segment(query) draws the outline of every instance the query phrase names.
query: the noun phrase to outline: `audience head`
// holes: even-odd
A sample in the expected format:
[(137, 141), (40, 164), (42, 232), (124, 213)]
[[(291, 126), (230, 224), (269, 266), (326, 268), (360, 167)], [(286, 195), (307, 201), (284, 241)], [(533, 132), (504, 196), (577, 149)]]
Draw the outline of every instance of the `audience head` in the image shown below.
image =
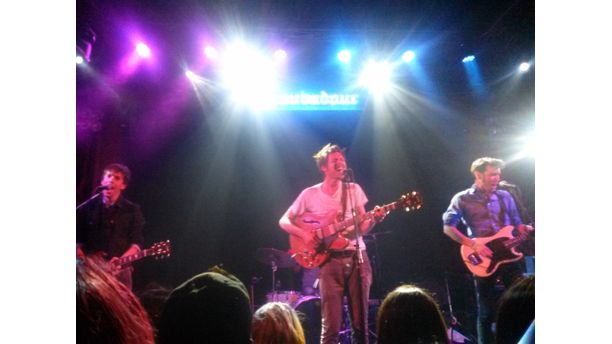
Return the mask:
[(136, 293), (142, 305), (147, 312), (155, 332), (159, 327), (159, 320), (165, 301), (172, 290), (156, 282), (151, 282), (146, 285), (144, 289)]
[(285, 303), (277, 302), (270, 302), (260, 307), (253, 316), (252, 327), (252, 336), (254, 344), (305, 344), (305, 339), (304, 332), (301, 324), (296, 312), (292, 307)]
[(199, 274), (188, 280), (171, 292), (163, 308), (159, 323), (158, 339), (160, 344), (177, 343), (250, 343), (250, 333), (251, 319), (250, 302), (247, 290), (243, 283), (234, 276), (219, 268), (214, 267), (211, 271)]
[(535, 276), (529, 276), (521, 279), (512, 284), (510, 288), (506, 290), (500, 299), (498, 305), (496, 327), (496, 343), (517, 343), (523, 335), (535, 318)]
[(441, 312), (436, 302), (428, 292), (420, 288), (413, 285), (402, 285), (388, 294), (383, 301), (378, 313), (377, 324), (378, 344), (397, 343), (448, 343), (445, 323)]
[(103, 262), (98, 259), (86, 257), (82, 260), (77, 261), (76, 278), (76, 338), (78, 343), (93, 343), (154, 344), (153, 330), (146, 312), (136, 297), (128, 288), (109, 273), (103, 266)]

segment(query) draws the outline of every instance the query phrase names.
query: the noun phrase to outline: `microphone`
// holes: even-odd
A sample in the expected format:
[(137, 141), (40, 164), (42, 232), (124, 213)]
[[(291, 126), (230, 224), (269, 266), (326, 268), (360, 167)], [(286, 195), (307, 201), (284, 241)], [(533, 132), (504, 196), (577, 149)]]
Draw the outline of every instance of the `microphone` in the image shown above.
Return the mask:
[(95, 190), (96, 193), (106, 190), (108, 190), (110, 187), (107, 185), (102, 185), (98, 186)]
[(353, 178), (353, 173), (352, 169), (348, 168), (346, 168), (343, 172), (343, 180), (346, 181), (351, 181)]
[(503, 180), (499, 182), (498, 185), (501, 188), (517, 188), (517, 186), (513, 184), (506, 182), (508, 181)]

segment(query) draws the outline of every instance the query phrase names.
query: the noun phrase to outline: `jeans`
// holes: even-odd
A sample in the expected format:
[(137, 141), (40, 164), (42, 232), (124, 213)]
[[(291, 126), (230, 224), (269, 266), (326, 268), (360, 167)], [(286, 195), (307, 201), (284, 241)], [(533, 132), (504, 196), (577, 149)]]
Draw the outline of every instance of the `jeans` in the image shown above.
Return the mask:
[(523, 269), (521, 264), (516, 262), (501, 265), (493, 275), (484, 278), (474, 277), (475, 290), (477, 306), (477, 323), (478, 343), (483, 344), (494, 343), (495, 340), (493, 326), (496, 317), (497, 303), (503, 291), (496, 289), (496, 284), (498, 279), (502, 281), (504, 286), (504, 290), (509, 288), (513, 282), (522, 276)]
[[(362, 251), (363, 262), (360, 266), (361, 276), (360, 282), (357, 273), (359, 267), (357, 263), (358, 254), (346, 255), (336, 255), (332, 253), (330, 260), (323, 264), (320, 271), (320, 284), (322, 327), (321, 344), (337, 344), (343, 320), (343, 299), (346, 292), (348, 302), (353, 338), (353, 343), (368, 343), (368, 327), (367, 320), (369, 293), (372, 282), (372, 272), (367, 253)], [(358, 288), (361, 282), (361, 290)]]

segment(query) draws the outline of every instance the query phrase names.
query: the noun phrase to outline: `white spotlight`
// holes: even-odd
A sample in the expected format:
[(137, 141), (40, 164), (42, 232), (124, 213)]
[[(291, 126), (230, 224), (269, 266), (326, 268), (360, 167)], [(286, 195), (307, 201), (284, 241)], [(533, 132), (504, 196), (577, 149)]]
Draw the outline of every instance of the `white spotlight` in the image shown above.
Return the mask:
[(275, 106), (275, 95), (278, 87), (277, 80), (277, 74), (272, 59), (253, 47), (247, 45), (241, 42), (237, 42), (229, 47), (223, 56), (221, 72), (223, 82), (223, 86), (229, 90), (234, 101), (238, 105), (242, 105), (254, 110), (258, 111), (270, 109)]
[(218, 56), (218, 52), (214, 47), (210, 46), (207, 45), (204, 50), (205, 56), (209, 59), (214, 60)]
[(185, 74), (187, 77), (189, 79), (193, 81), (197, 78), (196, 74), (189, 70), (188, 69), (185, 73)]
[(474, 55), (471, 55), (464, 57), (462, 60), (463, 63), (466, 63), (471, 62), (475, 60), (475, 56)]
[(82, 64), (84, 61), (83, 57), (78, 55), (76, 57), (76, 64)]
[(519, 71), (521, 72), (525, 72), (529, 70), (530, 68), (530, 64), (528, 62), (524, 62), (519, 65)]
[(351, 58), (351, 54), (350, 51), (345, 49), (345, 50), (340, 51), (337, 56), (338, 56), (338, 58), (341, 62), (346, 63), (350, 62)]
[(276, 61), (284, 61), (287, 57), (287, 53), (286, 51), (282, 49), (279, 49), (274, 52), (274, 57)]
[(359, 80), (359, 84), (366, 87), (374, 93), (378, 93), (383, 92), (389, 89), (391, 85), (391, 74), (393, 69), (392, 65), (384, 61), (380, 62), (370, 60), (365, 67), (361, 75)]
[(409, 50), (410, 51), (406, 51), (402, 56), (402, 60), (407, 63), (411, 61), (415, 58), (415, 53), (413, 51)]

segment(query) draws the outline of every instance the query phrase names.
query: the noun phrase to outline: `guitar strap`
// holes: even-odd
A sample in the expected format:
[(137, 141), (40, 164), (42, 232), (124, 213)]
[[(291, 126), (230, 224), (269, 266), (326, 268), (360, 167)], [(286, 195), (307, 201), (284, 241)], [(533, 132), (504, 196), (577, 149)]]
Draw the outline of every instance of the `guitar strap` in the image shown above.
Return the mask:
[[(505, 219), (507, 211), (506, 206), (504, 200), (504, 198), (502, 194), (496, 190), (495, 189), (495, 193), (498, 199), (498, 201), (500, 205), (500, 213), (502, 221), (502, 226), (505, 225)], [(512, 223), (512, 225), (516, 225), (514, 224)]]
[(346, 187), (344, 182), (343, 181), (341, 185), (342, 189), (341, 201), (342, 205), (342, 211), (341, 218), (338, 220), (343, 221), (345, 217), (346, 208), (347, 196), (347, 192)]

